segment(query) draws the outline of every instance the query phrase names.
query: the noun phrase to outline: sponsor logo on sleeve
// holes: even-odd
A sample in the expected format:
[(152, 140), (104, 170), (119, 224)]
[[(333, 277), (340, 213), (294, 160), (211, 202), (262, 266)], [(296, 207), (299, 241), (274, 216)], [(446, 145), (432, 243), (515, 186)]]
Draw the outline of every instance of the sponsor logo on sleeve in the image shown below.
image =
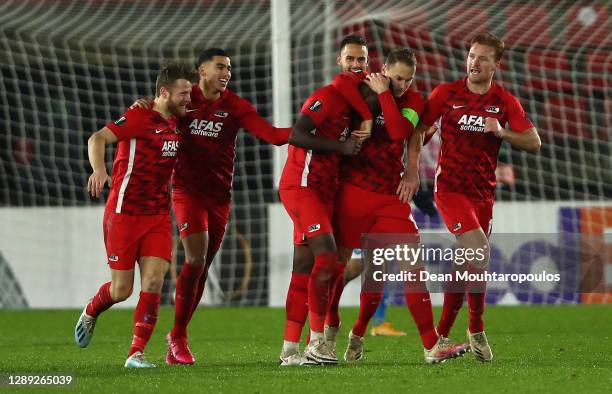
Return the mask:
[(309, 109), (310, 111), (315, 112), (322, 108), (322, 104), (319, 100), (316, 101), (310, 105)]
[(123, 125), (126, 121), (126, 117), (124, 116), (123, 116), (115, 121), (114, 122), (115, 125), (119, 126)]

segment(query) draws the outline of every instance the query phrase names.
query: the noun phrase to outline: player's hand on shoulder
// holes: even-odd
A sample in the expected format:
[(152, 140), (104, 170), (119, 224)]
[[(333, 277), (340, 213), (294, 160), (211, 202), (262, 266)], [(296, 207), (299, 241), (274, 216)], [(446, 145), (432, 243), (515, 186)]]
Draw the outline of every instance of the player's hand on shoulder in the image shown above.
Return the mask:
[(485, 120), (485, 125), (484, 129), (485, 133), (492, 133), (499, 138), (503, 138), (503, 131), (504, 131), (499, 122), (496, 118), (490, 117), (486, 117)]
[(380, 73), (372, 73), (367, 76), (364, 81), (372, 90), (378, 94), (382, 93), (389, 90), (390, 82), (389, 78), (385, 76)]
[(365, 120), (361, 122), (360, 129), (358, 130), (354, 130), (351, 134), (352, 137), (359, 139), (364, 140), (370, 137), (372, 132), (373, 120), (369, 119), (371, 120)]
[(399, 183), (396, 193), (402, 203), (409, 203), (417, 192), (420, 186), (420, 179), (418, 171), (410, 171), (406, 170), (403, 175)]
[(95, 198), (99, 197), (102, 193), (105, 184), (107, 183), (109, 187), (112, 187), (112, 179), (107, 173), (105, 169), (101, 171), (94, 171), (89, 178), (88, 181), (87, 189), (91, 196)]
[(342, 144), (340, 153), (341, 153), (345, 155), (357, 155), (361, 149), (362, 144), (363, 140), (358, 138), (350, 137), (345, 140)]
[(152, 107), (150, 101), (147, 100), (143, 98), (139, 98), (128, 108), (132, 109), (134, 108), (151, 109)]

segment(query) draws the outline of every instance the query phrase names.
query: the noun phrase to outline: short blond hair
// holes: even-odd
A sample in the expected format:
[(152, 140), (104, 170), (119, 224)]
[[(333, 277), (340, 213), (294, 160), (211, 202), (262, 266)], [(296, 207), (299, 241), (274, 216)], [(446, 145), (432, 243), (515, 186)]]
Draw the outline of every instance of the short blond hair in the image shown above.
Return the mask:
[(496, 63), (500, 61), (504, 52), (505, 48), (504, 42), (489, 32), (478, 32), (472, 39), (470, 45), (472, 46), (476, 43), (494, 48), (495, 52), (495, 57)]

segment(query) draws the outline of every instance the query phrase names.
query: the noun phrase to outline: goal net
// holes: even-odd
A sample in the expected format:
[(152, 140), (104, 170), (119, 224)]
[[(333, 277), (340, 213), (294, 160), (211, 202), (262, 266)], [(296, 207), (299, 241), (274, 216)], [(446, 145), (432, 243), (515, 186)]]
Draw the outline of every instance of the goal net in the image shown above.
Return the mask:
[[(118, 116), (138, 97), (152, 97), (156, 73), (163, 59), (193, 60), (206, 47), (223, 47), (230, 55), (234, 73), (229, 87), (253, 103), (262, 115), (272, 121), (274, 89), (290, 89), (292, 117), (310, 92), (329, 82), (338, 69), (335, 62), (341, 37), (347, 34), (360, 34), (368, 41), (371, 71), (379, 70), (388, 49), (406, 45), (416, 52), (418, 63), (414, 88), (427, 96), (436, 85), (464, 77), (468, 41), (477, 30), (489, 30), (505, 40), (507, 49), (496, 80), (518, 97), (543, 138), (540, 154), (522, 153), (504, 144), (500, 157), (496, 233), (562, 233), (598, 235), (605, 241), (612, 225), (610, 139), (612, 124), (611, 8), (606, 1), (537, 1), (503, 2), (475, 1), (471, 3), (385, 0), (319, 0), (291, 1), (288, 9), (290, 46), (290, 86), (274, 87), (272, 57), (275, 45), (271, 24), (274, 1), (176, 0), (172, 1), (118, 0), (107, 1), (59, 0), (8, 0), (0, 3), (0, 140), (0, 200), (1, 210), (0, 250), (11, 263), (17, 279), (34, 275), (32, 265), (20, 266), (18, 262), (29, 258), (42, 264), (104, 266), (101, 225), (103, 202), (89, 199), (85, 187), (90, 171), (85, 143), (90, 134)], [(266, 305), (270, 298), (269, 263), (280, 252), (272, 250), (270, 209), (277, 204), (275, 158), (280, 152), (246, 133), (238, 134), (232, 212), (226, 238), (215, 262), (205, 300), (215, 304)], [(423, 194), (431, 193), (439, 143), (435, 139), (424, 150), (421, 168)], [(444, 231), (441, 219), (415, 212), (422, 231)], [(100, 283), (65, 289), (74, 292), (75, 306)], [(69, 230), (49, 242), (38, 242), (58, 223)], [(47, 305), (33, 289), (22, 289), (31, 306)], [(77, 207), (89, 208), (86, 215), (65, 215), (65, 210)], [(610, 300), (604, 291), (598, 290), (593, 301)], [(91, 278), (72, 276), (70, 281), (85, 282)], [(53, 256), (54, 261), (41, 261), (41, 255)], [(36, 210), (45, 208), (47, 215), (37, 215)]]

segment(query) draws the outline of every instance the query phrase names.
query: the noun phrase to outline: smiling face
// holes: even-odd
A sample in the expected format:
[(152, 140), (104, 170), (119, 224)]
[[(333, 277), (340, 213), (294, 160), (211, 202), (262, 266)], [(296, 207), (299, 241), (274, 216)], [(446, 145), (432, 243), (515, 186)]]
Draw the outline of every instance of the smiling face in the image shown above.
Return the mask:
[(184, 79), (180, 79), (175, 81), (169, 91), (163, 88), (162, 95), (167, 101), (167, 107), (169, 112), (174, 115), (181, 117), (186, 114), (186, 107), (191, 101), (190, 96), (192, 85), (190, 81)]
[(231, 63), (229, 57), (223, 56), (214, 56), (212, 59), (204, 62), (199, 66), (199, 74), (201, 79), (204, 83), (205, 89), (212, 94), (219, 94), (225, 90), (231, 78)]
[(490, 83), (496, 70), (498, 69), (500, 62), (495, 60), (495, 48), (490, 46), (485, 45), (478, 43), (474, 43), (471, 47), (469, 51), (466, 64), (467, 64), (467, 73), (469, 82), (480, 85)]
[(368, 50), (366, 46), (352, 43), (349, 43), (344, 46), (337, 58), (337, 63), (341, 68), (343, 72), (350, 71), (366, 71), (368, 64)]

